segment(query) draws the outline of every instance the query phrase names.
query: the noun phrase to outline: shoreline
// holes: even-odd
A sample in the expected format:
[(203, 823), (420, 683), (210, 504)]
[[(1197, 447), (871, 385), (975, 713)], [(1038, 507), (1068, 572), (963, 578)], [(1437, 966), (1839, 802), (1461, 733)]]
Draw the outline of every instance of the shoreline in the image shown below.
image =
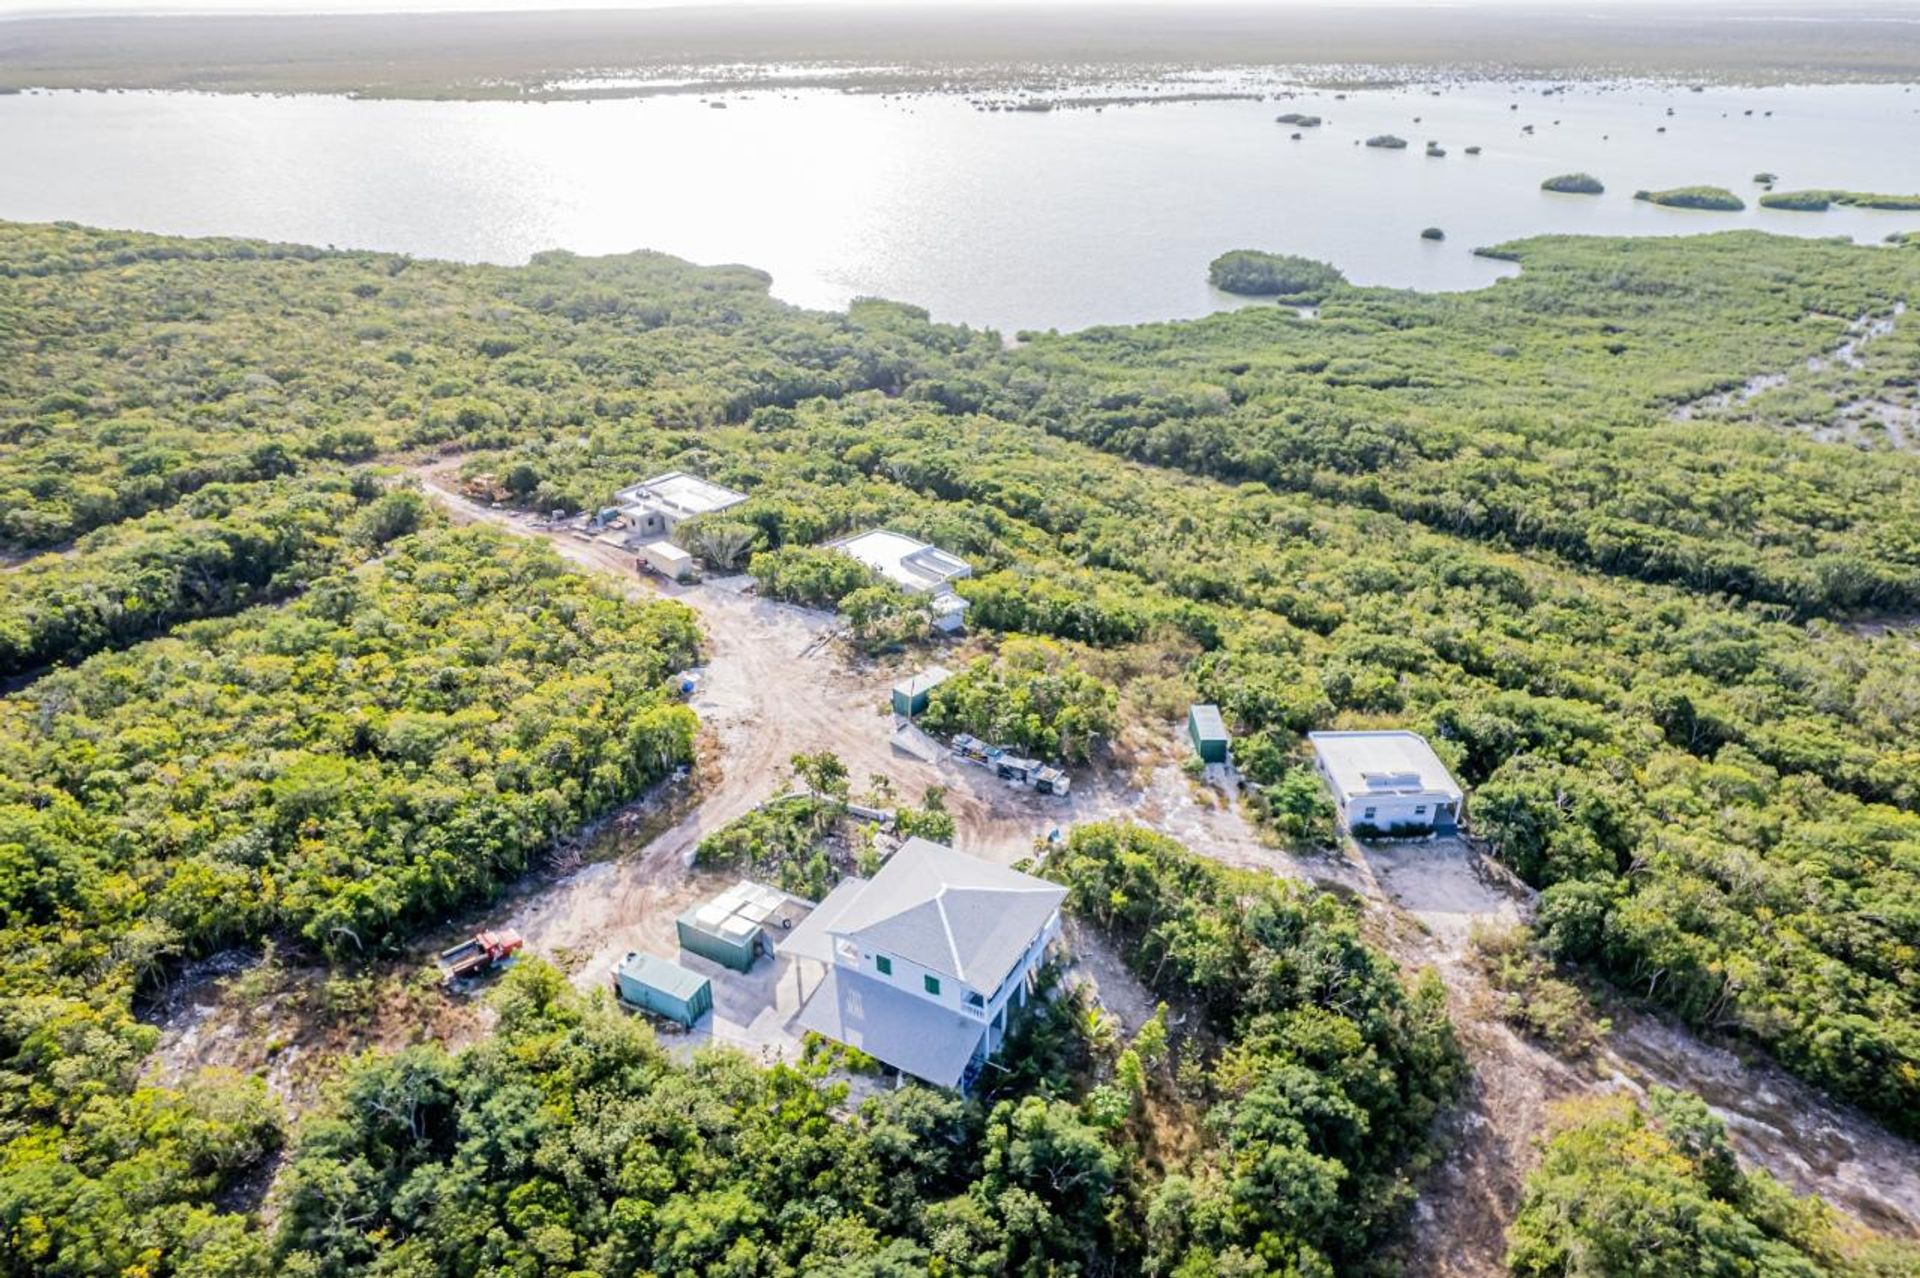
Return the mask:
[[(1301, 95), (1388, 93), (1419, 89), (1441, 98), (1454, 91), (1494, 85), (1535, 90), (1548, 97), (1576, 91), (1660, 93), (1905, 86), (1920, 82), (1920, 75), (1839, 73), (1790, 78), (1677, 73), (1654, 75), (1598, 68), (1570, 71), (1431, 65), (1388, 67), (1354, 65), (1198, 67), (1172, 64), (1146, 72), (1118, 67), (1098, 74), (1041, 67), (991, 69), (974, 76), (957, 76), (949, 69), (850, 75), (822, 62), (790, 75), (742, 75), (734, 63), (712, 75), (698, 67), (582, 68), (564, 78), (536, 84), (445, 85), (433, 88), (274, 86), (246, 81), (207, 85), (190, 76), (139, 84), (97, 82), (0, 84), (0, 97), (76, 94), (180, 94), (209, 97), (328, 98), (376, 102), (509, 103), (541, 104), (686, 98), (721, 100), (808, 93), (907, 100), (963, 99), (980, 110), (1011, 113), (1086, 110), (1227, 101), (1286, 102)], [(578, 85), (581, 80), (631, 80), (635, 83)], [(0, 53), (0, 78), (6, 75), (4, 53)]]
[(1539, 4), (1469, 4), (1442, 10), (1305, 5), (1284, 10), (1196, 3), (1173, 12), (1134, 5), (1034, 5), (983, 10), (947, 3), (850, 13), (830, 6), (347, 15), (31, 16), (0, 20), (0, 89), (168, 90), (224, 93), (316, 93), (386, 99), (571, 101), (808, 88), (860, 93), (1071, 97), (1097, 86), (1124, 86), (1120, 98), (1148, 100), (1205, 79), (1257, 71), (1266, 90), (1281, 78), (1312, 89), (1458, 81), (1629, 81), (1745, 87), (1920, 82), (1920, 5), (1848, 12), (1803, 0), (1790, 4), (1674, 16), (1633, 5), (1576, 14)]

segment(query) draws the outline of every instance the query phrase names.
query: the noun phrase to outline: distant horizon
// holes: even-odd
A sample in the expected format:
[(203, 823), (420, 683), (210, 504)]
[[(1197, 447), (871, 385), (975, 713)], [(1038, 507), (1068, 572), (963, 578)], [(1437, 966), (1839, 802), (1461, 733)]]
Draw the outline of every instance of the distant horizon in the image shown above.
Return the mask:
[[(793, 9), (889, 8), (904, 11), (934, 8), (1050, 9), (1054, 8), (1175, 9), (1194, 7), (1183, 0), (932, 0), (932, 4), (911, 0), (110, 0), (52, 3), (47, 0), (0, 0), (0, 19), (38, 19), (120, 17), (297, 16), (371, 16), (482, 13), (556, 13), (589, 11), (718, 10), (779, 7)], [(1204, 7), (1318, 10), (1340, 8), (1431, 10), (1499, 8), (1553, 8), (1546, 0), (1300, 0), (1296, 3), (1276, 3), (1272, 0), (1204, 0)], [(1689, 9), (1713, 8), (1767, 13), (1821, 11), (1870, 18), (1878, 10), (1892, 15), (1920, 13), (1920, 0), (1886, 4), (1875, 0), (1695, 0)], [(1587, 0), (1586, 9), (1668, 9), (1668, 0)]]
[[(863, 67), (887, 72), (862, 84), (866, 91), (907, 92), (940, 87), (950, 67), (999, 77), (1016, 67), (1070, 68), (1082, 81), (1106, 67), (1374, 67), (1568, 78), (1639, 75), (1797, 83), (1857, 80), (1920, 82), (1920, 0), (1713, 0), (1677, 13), (1662, 0), (1599, 0), (1573, 7), (1544, 0), (1311, 0), (1282, 4), (1245, 0), (924, 0), (713, 0), (695, 4), (592, 0), (82, 0), (50, 7), (45, 0), (0, 0), (0, 88), (99, 89), (342, 93), (365, 97), (492, 98), (649, 96), (658, 85), (567, 86), (585, 73), (665, 67), (734, 67), (742, 85), (760, 77), (739, 67)], [(703, 86), (723, 90), (723, 74)]]

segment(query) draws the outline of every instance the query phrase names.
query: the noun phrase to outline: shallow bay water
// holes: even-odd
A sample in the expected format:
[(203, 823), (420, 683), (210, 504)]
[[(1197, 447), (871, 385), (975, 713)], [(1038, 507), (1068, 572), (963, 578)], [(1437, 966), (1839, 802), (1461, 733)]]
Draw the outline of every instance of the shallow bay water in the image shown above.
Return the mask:
[[(1891, 231), (1920, 229), (1920, 214), (1838, 209), (1812, 214), (1759, 209), (1754, 173), (1776, 172), (1779, 185), (1920, 194), (1920, 94), (1895, 84), (1754, 88), (1587, 84), (1568, 87), (1484, 82), (1039, 112), (982, 112), (960, 95), (896, 98), (818, 90), (734, 93), (720, 110), (694, 95), (552, 103), (401, 101), (167, 93), (30, 93), (0, 98), (0, 217), (193, 234), (227, 234), (512, 264), (549, 247), (596, 254), (650, 248), (705, 262), (744, 262), (772, 272), (777, 297), (832, 308), (865, 294), (924, 304), (939, 319), (1012, 330), (1193, 317), (1237, 303), (1206, 286), (1206, 262), (1226, 248), (1256, 247), (1330, 260), (1357, 282), (1437, 291), (1479, 287), (1514, 268), (1472, 254), (1473, 247), (1536, 234), (1678, 234), (1740, 227), (1878, 241)], [(1727, 186), (1749, 202), (1743, 214), (1671, 210), (1632, 200), (1633, 190), (1702, 183)], [(1580, 169), (1607, 184), (1601, 197), (1544, 194), (1542, 179)], [(1316, 113), (1324, 124), (1301, 130), (1274, 122), (1280, 112)], [(1380, 132), (1406, 139), (1405, 151), (1362, 146)]]

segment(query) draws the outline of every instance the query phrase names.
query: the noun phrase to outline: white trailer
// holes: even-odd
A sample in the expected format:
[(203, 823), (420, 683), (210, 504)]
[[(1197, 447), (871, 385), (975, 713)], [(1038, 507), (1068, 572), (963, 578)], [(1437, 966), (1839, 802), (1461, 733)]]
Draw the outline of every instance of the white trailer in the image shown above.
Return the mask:
[(688, 580), (693, 574), (693, 556), (670, 541), (641, 542), (635, 548), (637, 566), (643, 571), (651, 570), (676, 582)]

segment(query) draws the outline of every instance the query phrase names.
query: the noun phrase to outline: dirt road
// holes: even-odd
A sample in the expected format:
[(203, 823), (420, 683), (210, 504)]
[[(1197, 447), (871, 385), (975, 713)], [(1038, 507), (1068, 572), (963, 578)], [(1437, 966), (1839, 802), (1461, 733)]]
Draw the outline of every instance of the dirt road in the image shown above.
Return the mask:
[[(1615, 1009), (1613, 1034), (1591, 1060), (1565, 1061), (1489, 1015), (1467, 948), (1474, 923), (1525, 918), (1531, 895), (1458, 842), (1351, 847), (1345, 857), (1299, 860), (1263, 841), (1234, 807), (1172, 763), (1173, 740), (1144, 742), (1136, 768), (1080, 769), (1069, 800), (1038, 796), (941, 757), (933, 763), (893, 747), (885, 697), (900, 670), (850, 660), (824, 637), (833, 617), (753, 597), (738, 578), (686, 587), (639, 577), (626, 554), (470, 501), (424, 471), (422, 485), (458, 522), (482, 522), (548, 541), (562, 556), (636, 596), (672, 597), (697, 611), (706, 635), (706, 676), (693, 702), (709, 749), (700, 793), (620, 855), (561, 875), (531, 875), (504, 903), (458, 927), (507, 924), (526, 935), (530, 952), (563, 964), (583, 986), (597, 983), (627, 949), (673, 952), (672, 917), (721, 883), (688, 865), (699, 839), (789, 786), (788, 761), (795, 752), (831, 750), (846, 763), (858, 789), (876, 773), (912, 801), (930, 784), (946, 785), (961, 848), (1004, 863), (1028, 854), (1047, 830), (1114, 816), (1140, 820), (1227, 864), (1339, 886), (1365, 902), (1369, 927), (1406, 968), (1435, 967), (1448, 987), (1451, 1013), (1473, 1068), (1464, 1102), (1449, 1119), (1449, 1153), (1426, 1182), (1402, 1256), (1410, 1274), (1486, 1278), (1503, 1273), (1504, 1237), (1551, 1103), (1567, 1097), (1660, 1084), (1699, 1092), (1726, 1122), (1742, 1158), (1881, 1231), (1920, 1237), (1920, 1149), (1764, 1062), (1742, 1060), (1659, 1017)], [(419, 1004), (327, 1030), (296, 991), (326, 975), (301, 971), (251, 993), (219, 972), (183, 991), (178, 1014), (167, 1017), (150, 1069), (168, 1078), (211, 1064), (261, 1070), (297, 1113), (343, 1055), (370, 1045), (394, 1046), (426, 1036), (454, 1047), (489, 1032), (491, 1012), (467, 999)], [(1102, 995), (1129, 1024), (1151, 1005), (1116, 956), (1092, 947), (1089, 968)], [(776, 997), (764, 1008), (742, 1005), (730, 1021), (747, 1051), (780, 1037), (764, 1024), (798, 999), (775, 968), (758, 977)]]
[(1451, 1278), (1503, 1274), (1505, 1223), (1511, 1220), (1549, 1108), (1557, 1100), (1621, 1089), (1639, 1095), (1655, 1084), (1699, 1093), (1727, 1125), (1733, 1144), (1747, 1165), (1762, 1167), (1799, 1193), (1815, 1193), (1875, 1230), (1920, 1238), (1920, 1146), (1893, 1135), (1871, 1117), (1824, 1097), (1764, 1059), (1743, 1060), (1666, 1018), (1630, 1008), (1608, 1008), (1614, 1028), (1589, 1061), (1567, 1061), (1512, 1030), (1484, 1010), (1482, 977), (1468, 962), (1470, 933), (1475, 922), (1510, 923), (1530, 915), (1532, 894), (1459, 841), (1369, 845), (1358, 850), (1371, 897), (1392, 913), (1375, 917), (1385, 925), (1389, 946), (1405, 964), (1434, 966), (1448, 986), (1451, 1014), (1473, 1068), (1465, 1102), (1451, 1119), (1451, 1148), (1416, 1208), (1408, 1271)]
[(1551, 1101), (1598, 1090), (1666, 1085), (1699, 1092), (1721, 1113), (1741, 1154), (1801, 1192), (1815, 1192), (1877, 1229), (1920, 1236), (1920, 1151), (1864, 1116), (1831, 1102), (1766, 1062), (1745, 1062), (1650, 1014), (1623, 1012), (1608, 1043), (1590, 1062), (1566, 1062), (1486, 1015), (1475, 998), (1482, 980), (1466, 961), (1470, 929), (1479, 920), (1514, 922), (1531, 909), (1527, 894), (1457, 841), (1358, 848), (1348, 859), (1301, 861), (1263, 842), (1236, 810), (1165, 761), (1132, 780), (1115, 770), (1083, 770), (1067, 803), (1003, 788), (979, 770), (945, 762), (935, 766), (891, 749), (883, 704), (893, 673), (849, 667), (832, 646), (816, 644), (832, 617), (745, 596), (738, 580), (686, 588), (640, 581), (624, 555), (568, 535), (538, 532), (517, 516), (471, 503), (428, 475), (427, 490), (458, 518), (480, 520), (548, 539), (570, 560), (612, 575), (634, 594), (649, 590), (679, 599), (700, 613), (710, 640), (709, 678), (694, 706), (717, 737), (722, 778), (693, 812), (635, 856), (587, 867), (527, 900), (507, 921), (523, 930), (536, 952), (569, 948), (600, 971), (685, 891), (686, 859), (699, 838), (784, 787), (786, 762), (795, 751), (829, 749), (840, 755), (856, 778), (887, 774), (905, 796), (932, 782), (948, 786), (962, 848), (1004, 862), (1026, 854), (1048, 828), (1116, 816), (1140, 820), (1225, 863), (1344, 887), (1361, 897), (1402, 962), (1437, 967), (1453, 995), (1454, 1015), (1475, 1067), (1469, 1097), (1456, 1119), (1455, 1149), (1416, 1214), (1416, 1234), (1432, 1238), (1415, 1267), (1439, 1275), (1500, 1273), (1504, 1231)]
[(902, 672), (875, 664), (849, 664), (835, 644), (819, 642), (833, 628), (834, 616), (745, 594), (746, 578), (723, 578), (686, 586), (638, 575), (628, 554), (466, 498), (430, 472), (416, 472), (426, 492), (458, 522), (481, 522), (546, 541), (568, 560), (609, 578), (630, 595), (674, 598), (699, 614), (706, 635), (706, 673), (692, 705), (717, 747), (717, 779), (692, 812), (632, 856), (592, 864), (541, 888), (499, 921), (522, 930), (533, 953), (569, 952), (583, 973), (600, 973), (635, 943), (648, 921), (677, 897), (699, 839), (789, 787), (788, 760), (796, 753), (830, 750), (845, 762), (858, 790), (873, 774), (888, 777), (901, 797), (914, 802), (929, 785), (947, 786), (946, 806), (956, 819), (956, 843), (973, 854), (1005, 863), (1026, 856), (1051, 829), (1128, 811), (1141, 799), (1094, 779), (1064, 800), (1003, 784), (982, 770), (946, 760), (933, 764), (892, 746), (888, 693)]

